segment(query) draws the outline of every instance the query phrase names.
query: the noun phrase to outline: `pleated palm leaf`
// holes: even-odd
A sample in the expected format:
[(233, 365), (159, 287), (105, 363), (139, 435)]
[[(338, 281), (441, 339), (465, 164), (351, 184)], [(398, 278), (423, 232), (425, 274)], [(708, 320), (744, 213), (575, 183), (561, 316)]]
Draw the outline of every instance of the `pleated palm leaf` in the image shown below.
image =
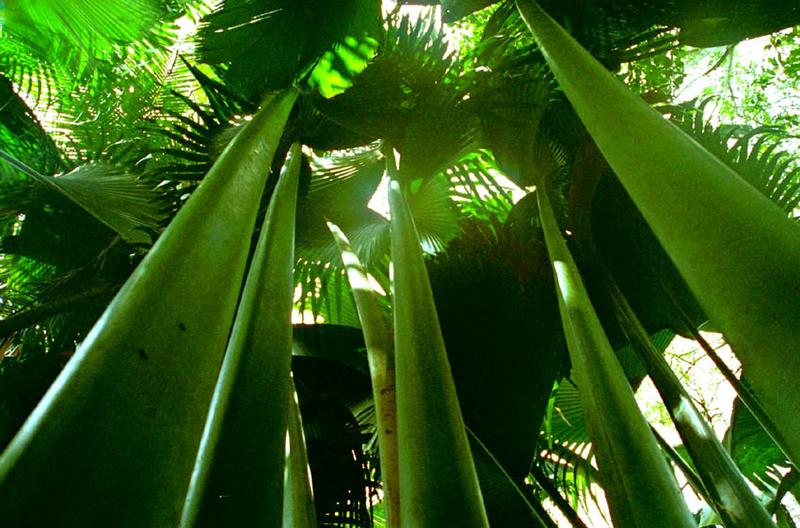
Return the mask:
[[(59, 364), (74, 349), (76, 342), (83, 339), (110, 299), (141, 258), (142, 249), (156, 232), (160, 218), (159, 194), (117, 165), (96, 163), (79, 167), (69, 175), (52, 176), (74, 167), (77, 162), (64, 153), (8, 81), (3, 79), (5, 104), (1, 116), (3, 161), (0, 173), (3, 188), (2, 277), (4, 288), (0, 334), (13, 345), (16, 355), (40, 363)], [(18, 407), (4, 414), (3, 434), (6, 442), (26, 411)], [(2, 369), (11, 377), (18, 370), (10, 360)], [(39, 385), (23, 399), (30, 402), (32, 393), (42, 394), (43, 385)], [(47, 359), (42, 357), (47, 349), (56, 351)]]
[[(204, 62), (214, 66), (223, 80), (245, 98), (252, 100), (265, 90), (285, 86), (301, 71), (311, 66), (336, 43), (348, 37), (360, 38), (366, 35), (374, 37), (379, 31), (380, 15), (380, 3), (374, 0), (350, 0), (335, 7), (325, 2), (315, 0), (307, 5), (285, 0), (254, 2), (238, 0), (225, 0), (220, 9), (205, 19), (199, 33), (201, 58)], [(269, 60), (252, 61), (253, 53), (258, 54), (261, 50), (281, 50)]]

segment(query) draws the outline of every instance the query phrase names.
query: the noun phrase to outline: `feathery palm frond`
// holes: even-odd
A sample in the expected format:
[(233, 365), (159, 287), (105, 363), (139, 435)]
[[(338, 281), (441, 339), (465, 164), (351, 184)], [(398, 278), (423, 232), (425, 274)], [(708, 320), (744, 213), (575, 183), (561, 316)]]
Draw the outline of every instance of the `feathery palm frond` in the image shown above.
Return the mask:
[(498, 182), (496, 176), (500, 171), (492, 153), (488, 151), (478, 151), (464, 157), (451, 167), (443, 171), (450, 179), (450, 193), (461, 215), (491, 222), (495, 219), (501, 222), (506, 220), (513, 208), (514, 200), (510, 189)]
[(790, 215), (800, 204), (800, 170), (797, 156), (786, 146), (784, 132), (774, 127), (759, 127), (755, 128), (731, 125), (712, 125), (704, 110), (711, 99), (706, 99), (676, 108), (672, 119), (689, 133), (702, 145), (773, 202)]
[[(716, 0), (705, 0), (694, 2), (676, 2), (669, 0), (649, 0), (638, 2), (627, 2), (619, 0), (603, 0), (592, 2), (577, 0), (542, 0), (541, 6), (607, 67), (617, 69), (620, 63), (634, 61), (668, 51), (682, 45), (710, 47), (734, 44), (742, 40), (768, 34), (800, 23), (800, 6), (791, 0), (738, 0), (731, 2), (720, 2)], [(512, 2), (503, 2), (495, 12), (486, 27), (488, 31), (484, 36), (503, 34), (516, 35), (518, 42), (527, 42), (525, 37), (519, 38), (524, 29)], [(488, 2), (474, 1), (466, 3), (471, 8), (458, 11), (467, 12), (473, 7), (482, 7)]]
[(21, 91), (29, 95), (37, 107), (48, 108), (54, 104), (65, 93), (70, 91), (75, 82), (75, 76), (57, 62), (51, 62), (40, 56), (25, 43), (8, 34), (7, 30), (0, 28), (0, 72), (19, 87)]
[(71, 0), (61, 2), (20, 0), (5, 8), (5, 18), (0, 47), (0, 68), (10, 77), (44, 109), (59, 104), (70, 106), (69, 95), (82, 87), (95, 85), (99, 79), (96, 74), (117, 64), (124, 64), (128, 69), (149, 68), (150, 56), (156, 55), (174, 39), (172, 22), (180, 13), (182, 6), (173, 6), (159, 0), (135, 0), (131, 2), (78, 2)]
[(163, 6), (159, 0), (135, 0), (126, 2), (68, 1), (44, 1), (18, 0), (7, 6), (5, 10), (5, 24), (31, 43), (46, 45), (51, 40), (40, 41), (40, 37), (45, 34), (56, 35), (77, 47), (85, 47), (89, 42), (102, 46), (109, 46), (115, 43), (129, 43), (146, 35), (155, 21), (163, 14)]

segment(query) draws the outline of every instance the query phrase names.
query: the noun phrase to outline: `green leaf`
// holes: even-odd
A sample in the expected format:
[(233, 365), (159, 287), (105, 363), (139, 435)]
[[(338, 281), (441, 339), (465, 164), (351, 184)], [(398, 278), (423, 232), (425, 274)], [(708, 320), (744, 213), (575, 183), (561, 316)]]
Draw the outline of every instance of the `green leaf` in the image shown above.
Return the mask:
[[(379, 4), (376, 0), (347, 0), (333, 4), (317, 0), (301, 3), (291, 0), (267, 0), (256, 2), (245, 0), (225, 0), (219, 9), (206, 18), (199, 34), (201, 55), (206, 63), (219, 66), (221, 77), (232, 87), (247, 98), (255, 98), (266, 89), (276, 89), (290, 84), (295, 77), (321, 57), (335, 43), (350, 37), (358, 38), (378, 32)], [(260, 54), (268, 49), (268, 58), (254, 62), (253, 57)]]
[(419, 188), (407, 194), (407, 202), (415, 222), (422, 245), (426, 253), (434, 253), (444, 250), (445, 246), (459, 233), (457, 209), (451, 198), (451, 193), (448, 180), (443, 174), (436, 174), (435, 176), (413, 182), (420, 184)]
[(127, 242), (147, 244), (152, 242), (151, 235), (159, 229), (159, 224), (164, 218), (159, 201), (160, 197), (159, 193), (120, 168), (100, 163), (83, 165), (64, 175), (52, 177), (41, 174), (0, 150), (0, 157), (25, 173), (37, 182), (60, 193), (117, 233)]
[(800, 421), (795, 417), (800, 404), (800, 392), (793, 390), (800, 367), (800, 355), (795, 353), (797, 342), (795, 329), (800, 327), (800, 227), (789, 220), (779, 208), (631, 92), (564, 31), (532, 0), (517, 0), (517, 4), (560, 84), (579, 116), (715, 326), (723, 331), (749, 375), (755, 394), (782, 434), (780, 443), (794, 462), (800, 461)]
[(761, 127), (751, 130), (744, 130), (734, 125), (722, 125), (714, 127), (704, 115), (704, 109), (711, 100), (706, 99), (673, 118), (681, 128), (685, 130), (702, 145), (783, 210), (791, 217), (795, 208), (800, 207), (800, 172), (797, 168), (797, 158), (784, 142), (787, 138), (773, 127)]
[(369, 36), (359, 40), (349, 35), (342, 41), (334, 45), (332, 50), (326, 52), (309, 74), (308, 84), (324, 97), (329, 98), (341, 93), (352, 85), (352, 78), (361, 72), (368, 65), (369, 61), (375, 54), (378, 42)]
[(0, 503), (5, 523), (13, 526), (50, 527), (54, 525), (96, 527), (176, 526), (239, 296), (252, 233), (268, 169), (296, 94), (291, 90), (269, 100), (229, 146), (196, 191), (116, 297), (0, 459)]
[(763, 489), (767, 487), (777, 487), (778, 481), (775, 477), (776, 473), (773, 469), (777, 466), (787, 467), (788, 463), (784, 454), (771, 438), (744, 404), (738, 397), (733, 403), (732, 420), (730, 433), (730, 445), (731, 455), (739, 468), (748, 479)]
[(51, 41), (36, 41), (34, 37), (48, 35), (51, 40), (54, 35), (67, 41), (73, 46), (82, 47), (99, 42), (108, 45), (115, 43), (128, 43), (143, 37), (158, 19), (162, 10), (162, 2), (155, 0), (100, 1), (96, 0), (16, 0), (8, 3), (3, 13), (5, 25), (29, 42), (33, 42), (46, 47)]
[[(432, 526), (489, 527), (461, 414), (415, 226), (398, 181), (393, 177), (390, 182), (389, 199), (392, 219), (392, 259), (394, 267), (394, 315), (400, 487), (402, 495), (401, 516), (408, 526)], [(389, 161), (390, 173), (395, 177), (393, 163)]]
[(378, 151), (369, 149), (364, 151), (333, 151), (323, 166), (323, 160), (315, 156), (311, 161), (312, 174), (309, 192), (299, 198), (298, 217), (298, 256), (309, 261), (334, 262), (339, 261), (339, 252), (325, 224), (328, 220), (338, 225), (346, 232), (352, 235), (364, 231), (367, 236), (354, 240), (355, 248), (368, 267), (388, 252), (388, 224), (384, 217), (367, 207), (380, 182), (384, 171), (384, 162)]

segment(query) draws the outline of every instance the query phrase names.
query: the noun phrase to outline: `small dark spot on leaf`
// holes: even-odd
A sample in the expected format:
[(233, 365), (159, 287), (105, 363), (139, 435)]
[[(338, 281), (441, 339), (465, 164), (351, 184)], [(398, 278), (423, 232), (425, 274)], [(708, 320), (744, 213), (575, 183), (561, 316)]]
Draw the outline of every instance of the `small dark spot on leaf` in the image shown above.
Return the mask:
[(143, 348), (139, 348), (137, 352), (138, 352), (139, 357), (144, 360), (147, 360), (149, 357), (145, 350)]
[(186, 331), (186, 327), (184, 323), (183, 322), (179, 322), (178, 325), (179, 329), (184, 332)]

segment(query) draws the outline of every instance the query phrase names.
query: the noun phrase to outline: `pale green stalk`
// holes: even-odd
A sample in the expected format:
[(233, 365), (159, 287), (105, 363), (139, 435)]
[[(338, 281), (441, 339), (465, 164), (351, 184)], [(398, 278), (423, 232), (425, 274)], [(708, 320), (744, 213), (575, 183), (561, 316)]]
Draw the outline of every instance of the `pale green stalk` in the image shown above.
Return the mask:
[(109, 306), (0, 459), (0, 513), (4, 527), (176, 527), (240, 293), (252, 233), (270, 163), (297, 93), (292, 90), (281, 93), (266, 103), (224, 151), (201, 184)]
[(540, 185), (536, 190), (542, 227), (554, 275), (564, 332), (583, 407), (614, 525), (620, 528), (695, 528), (694, 520), (646, 422), (636, 404), (633, 393), (592, 305), (576, 265), (559, 230), (554, 213), (544, 188)]
[(663, 401), (703, 483), (709, 503), (719, 514), (727, 528), (774, 528), (774, 524), (766, 510), (754, 494), (728, 453), (719, 441), (710, 425), (699, 411), (662, 355), (654, 346), (647, 332), (630, 306), (608, 270), (602, 269), (603, 280), (614, 305), (620, 324), (637, 351)]
[(395, 374), (393, 340), (391, 327), (376, 298), (376, 294), (370, 283), (366, 272), (344, 233), (335, 225), (329, 222), (328, 226), (332, 233), (342, 257), (354, 297), (366, 345), (375, 410), (380, 456), (382, 488), (388, 528), (396, 528), (400, 526), (400, 500), (397, 437), (397, 422), (395, 392)]
[(741, 362), (760, 404), (780, 430), (778, 441), (794, 464), (800, 463), (800, 392), (795, 388), (800, 371), (800, 337), (800, 227), (763, 195), (644, 102), (598, 62), (541, 9), (535, 0), (517, 0), (517, 6), (567, 97), (612, 168), (714, 324), (724, 332)]
[(296, 392), (291, 392), (286, 443), (283, 513), (283, 528), (318, 528), (314, 503), (310, 469), (307, 458), (306, 446), (298, 400)]
[(181, 527), (257, 526), (281, 528), (282, 522), (285, 441), (288, 423), (287, 415), (292, 392), (291, 379), (293, 281), (295, 218), (299, 173), (302, 155), (299, 144), (294, 144), (290, 150), (267, 210), (213, 398), (184, 509)]
[(459, 405), (417, 232), (393, 166), (390, 160), (389, 198), (391, 217), (391, 247), (393, 268), (396, 390), (402, 526), (406, 528), (438, 528), (449, 526), (464, 528), (488, 528), (488, 523)]

